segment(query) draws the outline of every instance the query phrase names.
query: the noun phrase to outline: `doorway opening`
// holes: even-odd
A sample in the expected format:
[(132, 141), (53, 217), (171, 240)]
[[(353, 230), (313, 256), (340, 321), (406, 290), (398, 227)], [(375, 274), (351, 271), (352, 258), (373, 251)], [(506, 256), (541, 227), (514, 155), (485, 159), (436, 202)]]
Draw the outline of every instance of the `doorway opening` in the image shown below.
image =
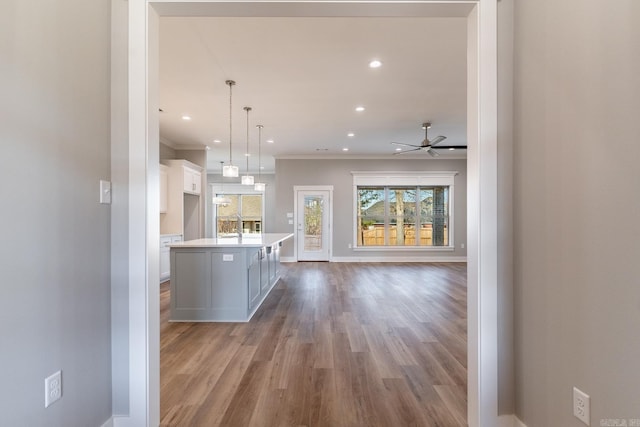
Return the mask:
[[(157, 76), (153, 56), (158, 43), (157, 24), (158, 16), (192, 15), (227, 16), (232, 13), (256, 16), (271, 16), (275, 13), (306, 14), (313, 16), (334, 16), (348, 11), (355, 16), (369, 16), (373, 13), (415, 16), (423, 8), (442, 11), (471, 6), (472, 12), (468, 13), (470, 46), (469, 67), (470, 80), (468, 133), (469, 137), (469, 231), (468, 251), (469, 265), (469, 426), (497, 425), (497, 313), (496, 266), (497, 252), (496, 191), (497, 95), (497, 64), (495, 47), (497, 38), (496, 0), (479, 2), (440, 2), (410, 3), (394, 2), (374, 4), (343, 2), (329, 4), (300, 2), (271, 4), (243, 2), (205, 2), (196, 4), (191, 2), (129, 2), (127, 19), (129, 28), (128, 63), (129, 75), (125, 78), (128, 94), (124, 103), (128, 105), (128, 140), (129, 196), (128, 200), (129, 246), (128, 345), (113, 351), (125, 350), (128, 361), (127, 396), (129, 417), (114, 420), (116, 425), (157, 425), (159, 410), (159, 331), (156, 313), (158, 294), (158, 192), (157, 175), (158, 146), (154, 147), (158, 121), (155, 107)], [(323, 7), (331, 10), (322, 15)]]

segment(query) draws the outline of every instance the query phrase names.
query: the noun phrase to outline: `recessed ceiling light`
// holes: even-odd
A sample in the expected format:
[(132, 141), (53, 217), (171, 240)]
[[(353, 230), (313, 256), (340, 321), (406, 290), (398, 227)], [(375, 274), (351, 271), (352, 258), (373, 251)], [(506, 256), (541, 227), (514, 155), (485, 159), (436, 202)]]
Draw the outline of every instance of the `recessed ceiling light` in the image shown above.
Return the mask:
[(222, 141), (218, 139), (214, 139), (213, 142), (215, 144), (220, 144), (221, 142)]
[(346, 147), (341, 150), (345, 152), (349, 151), (349, 148)]
[(183, 114), (182, 119), (186, 121), (190, 121), (192, 119), (191, 116), (187, 115), (184, 115)]
[(402, 151), (402, 148), (395, 148), (395, 151)]
[(272, 139), (268, 139), (266, 142), (270, 144), (274, 143), (274, 140)]
[(260, 166), (260, 170), (264, 170), (266, 168), (264, 166)]
[(252, 155), (249, 153), (245, 153), (245, 155), (244, 153), (245, 157), (249, 157)]
[(349, 137), (353, 137), (356, 135), (352, 132), (351, 132), (346, 135)]
[(357, 106), (355, 109), (355, 111), (359, 112), (363, 112), (365, 109), (365, 107), (363, 106)]
[(449, 151), (454, 151), (455, 149), (456, 148), (453, 147), (449, 148)]
[(372, 68), (379, 68), (382, 64), (383, 63), (379, 60), (375, 59), (371, 61), (370, 60), (369, 67)]

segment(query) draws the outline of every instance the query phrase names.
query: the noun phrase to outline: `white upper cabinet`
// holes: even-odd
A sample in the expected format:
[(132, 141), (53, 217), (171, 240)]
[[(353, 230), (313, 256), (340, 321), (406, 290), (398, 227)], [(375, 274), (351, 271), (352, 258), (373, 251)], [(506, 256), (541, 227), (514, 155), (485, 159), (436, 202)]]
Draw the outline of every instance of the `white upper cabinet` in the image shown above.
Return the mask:
[(201, 172), (195, 170), (189, 167), (185, 166), (183, 167), (184, 173), (184, 192), (190, 194), (194, 194), (199, 195), (201, 192)]

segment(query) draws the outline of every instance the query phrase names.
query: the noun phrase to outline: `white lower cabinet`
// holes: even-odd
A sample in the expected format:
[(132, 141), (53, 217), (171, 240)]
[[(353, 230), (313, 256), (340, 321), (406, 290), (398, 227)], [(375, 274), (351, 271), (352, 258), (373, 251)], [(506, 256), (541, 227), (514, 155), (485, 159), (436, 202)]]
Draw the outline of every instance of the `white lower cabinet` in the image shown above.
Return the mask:
[(167, 235), (160, 237), (160, 254), (159, 258), (160, 264), (160, 281), (161, 283), (169, 280), (170, 276), (170, 247), (169, 247), (172, 243), (181, 242), (183, 237), (179, 235)]

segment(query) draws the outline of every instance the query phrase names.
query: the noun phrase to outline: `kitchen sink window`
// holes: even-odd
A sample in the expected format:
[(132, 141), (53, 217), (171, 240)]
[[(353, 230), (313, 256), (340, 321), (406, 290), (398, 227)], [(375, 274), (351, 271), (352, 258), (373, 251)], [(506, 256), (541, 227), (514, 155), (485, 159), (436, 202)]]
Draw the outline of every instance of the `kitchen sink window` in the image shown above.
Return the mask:
[[(215, 213), (216, 235), (220, 237), (236, 235), (240, 232), (243, 234), (258, 234), (262, 232), (263, 228), (263, 194), (224, 194), (224, 197), (228, 198), (230, 203), (223, 205), (215, 205)], [(217, 195), (222, 197), (222, 194)]]

